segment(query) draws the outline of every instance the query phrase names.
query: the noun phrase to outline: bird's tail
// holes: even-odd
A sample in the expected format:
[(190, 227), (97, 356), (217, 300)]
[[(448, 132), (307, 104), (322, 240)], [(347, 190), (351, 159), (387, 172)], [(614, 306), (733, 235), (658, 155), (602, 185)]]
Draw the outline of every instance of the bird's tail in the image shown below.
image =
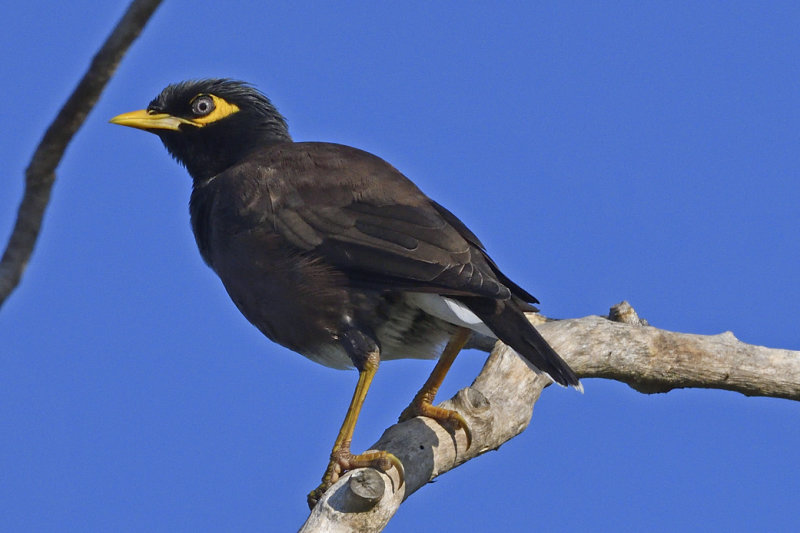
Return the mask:
[(555, 382), (563, 386), (571, 386), (582, 392), (582, 386), (577, 376), (569, 366), (555, 351), (528, 320), (522, 310), (521, 306), (513, 299), (500, 302), (483, 299), (476, 299), (466, 298), (462, 300), (489, 328), (501, 340), (521, 355), (537, 369), (548, 374)]

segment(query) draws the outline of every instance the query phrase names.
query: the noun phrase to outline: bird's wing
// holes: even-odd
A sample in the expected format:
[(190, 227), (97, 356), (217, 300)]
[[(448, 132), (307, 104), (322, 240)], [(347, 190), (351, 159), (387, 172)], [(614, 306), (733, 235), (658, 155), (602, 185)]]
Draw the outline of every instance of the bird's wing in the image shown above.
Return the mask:
[(339, 206), (300, 206), (280, 210), (275, 217), (277, 229), (291, 243), (319, 255), (327, 262), (344, 271), (355, 284), (376, 288), (400, 288), (445, 293), (506, 298), (510, 296), (509, 289), (500, 283), (485, 260), (483, 251), (471, 244), (430, 205), (377, 204), (362, 200)]
[[(257, 224), (279, 233), (287, 243), (340, 269), (356, 285), (381, 289), (395, 288), (458, 295), (507, 299), (513, 294), (530, 301), (535, 300), (500, 273), (475, 235), (451, 213), (431, 200), (397, 170), (376, 156), (349, 147), (319, 143), (296, 143), (283, 147), (273, 155), (267, 154), (253, 163), (260, 176), (258, 186), (250, 189), (246, 203), (255, 207), (254, 212), (268, 216), (257, 216)], [(251, 168), (239, 175), (253, 175)]]

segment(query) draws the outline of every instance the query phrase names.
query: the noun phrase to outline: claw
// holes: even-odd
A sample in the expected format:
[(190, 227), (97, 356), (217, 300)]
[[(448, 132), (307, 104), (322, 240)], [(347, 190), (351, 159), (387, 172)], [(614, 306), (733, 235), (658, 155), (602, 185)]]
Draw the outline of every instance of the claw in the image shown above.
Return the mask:
[(386, 473), (393, 467), (397, 470), (399, 479), (399, 486), (404, 485), (404, 468), (401, 461), (394, 455), (385, 451), (378, 451), (355, 455), (351, 454), (348, 449), (341, 449), (331, 453), (331, 460), (319, 486), (308, 494), (307, 501), (310, 509), (313, 509), (324, 494), (345, 472), (360, 468), (371, 467)]
[(465, 433), (467, 446), (466, 447), (467, 451), (470, 447), (472, 442), (472, 432), (467, 422), (461, 414), (456, 411), (436, 406), (424, 401), (420, 402), (414, 401), (400, 414), (399, 423), (418, 416), (422, 416), (434, 419), (447, 428), (462, 429)]

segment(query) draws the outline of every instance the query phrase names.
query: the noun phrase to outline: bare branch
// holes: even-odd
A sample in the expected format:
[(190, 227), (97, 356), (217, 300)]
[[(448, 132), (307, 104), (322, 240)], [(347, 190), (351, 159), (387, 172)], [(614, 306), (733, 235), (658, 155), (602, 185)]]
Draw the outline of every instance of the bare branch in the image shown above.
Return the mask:
[[(766, 396), (800, 400), (800, 352), (749, 345), (740, 341), (730, 332), (711, 336), (677, 333), (650, 327), (634, 327), (595, 316), (581, 319), (552, 322), (539, 326), (540, 330), (565, 358), (580, 376), (609, 378), (628, 383), (632, 388), (645, 393), (666, 392), (673, 389), (691, 387), (725, 389), (751, 396)], [(623, 302), (620, 306), (631, 307)]]
[[(322, 498), (300, 531), (305, 532), (382, 531), (405, 498), (439, 475), (501, 445), (523, 431), (530, 421), (534, 403), (550, 380), (535, 373), (511, 350), (499, 342), (475, 382), (442, 405), (462, 412), (473, 430), (472, 447), (466, 451), (463, 431), (452, 435), (431, 419), (417, 418), (388, 428), (372, 449), (385, 449), (396, 455), (405, 465), (406, 483), (400, 487), (393, 471), (387, 475), (372, 471), (367, 476), (383, 478), (383, 486), (373, 479), (366, 480), (362, 469), (345, 474)], [(581, 377), (603, 377), (621, 381), (644, 393), (662, 392), (681, 387), (719, 388), (755, 395), (800, 399), (800, 352), (748, 345), (739, 341), (729, 332), (712, 336), (675, 333), (647, 326), (626, 302), (612, 308), (609, 318), (597, 316), (537, 323), (538, 329)], [(371, 494), (382, 487), (382, 495)]]
[(18, 285), (34, 248), (55, 179), (55, 171), (70, 141), (83, 123), (124, 55), (162, 0), (134, 0), (122, 18), (93, 59), (89, 68), (42, 138), (26, 170), (25, 191), (18, 210), (17, 220), (0, 263), (0, 307)]

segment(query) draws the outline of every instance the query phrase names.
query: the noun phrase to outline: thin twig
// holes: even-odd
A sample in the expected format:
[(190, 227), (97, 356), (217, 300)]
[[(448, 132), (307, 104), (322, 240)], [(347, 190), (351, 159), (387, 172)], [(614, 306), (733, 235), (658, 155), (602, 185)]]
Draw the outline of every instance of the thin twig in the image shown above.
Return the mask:
[(19, 283), (30, 258), (39, 234), (45, 210), (48, 204), (55, 179), (55, 171), (68, 145), (90, 112), (126, 52), (160, 4), (162, 0), (134, 0), (92, 61), (89, 68), (43, 136), (26, 170), (24, 195), (20, 204), (15, 225), (0, 263), (0, 307)]

